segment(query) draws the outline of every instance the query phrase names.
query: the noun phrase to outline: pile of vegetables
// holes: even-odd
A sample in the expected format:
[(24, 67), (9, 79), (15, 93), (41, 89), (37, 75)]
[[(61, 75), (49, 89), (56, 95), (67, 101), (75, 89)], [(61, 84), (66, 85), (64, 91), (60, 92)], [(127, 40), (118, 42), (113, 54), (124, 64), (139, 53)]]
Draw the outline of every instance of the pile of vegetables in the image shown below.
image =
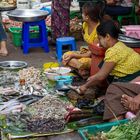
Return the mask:
[(104, 135), (106, 136), (108, 140), (121, 140), (119, 139), (128, 140), (138, 140), (140, 137), (140, 124), (139, 126), (140, 122), (140, 119), (135, 120), (131, 121), (126, 124), (121, 125), (116, 127), (114, 127), (107, 133)]
[(122, 124), (118, 126), (113, 126), (111, 130), (105, 133), (105, 132), (98, 133), (96, 136), (94, 136), (90, 134), (88, 134), (86, 133), (87, 138), (90, 140), (139, 140), (140, 138), (140, 118), (138, 119), (132, 120), (125, 124)]

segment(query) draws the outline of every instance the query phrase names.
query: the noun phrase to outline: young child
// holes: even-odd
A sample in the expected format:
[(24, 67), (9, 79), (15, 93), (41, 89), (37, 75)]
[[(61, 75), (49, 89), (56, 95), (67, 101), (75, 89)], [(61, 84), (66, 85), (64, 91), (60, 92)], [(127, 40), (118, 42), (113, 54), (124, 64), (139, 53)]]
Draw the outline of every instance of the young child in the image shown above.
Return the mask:
[[(102, 12), (102, 8), (100, 3), (94, 4), (91, 2), (87, 2), (89, 3), (84, 4), (82, 8), (82, 13), (83, 21), (83, 37), (85, 41), (88, 45), (91, 44), (97, 44), (98, 42), (96, 28), (99, 25), (101, 13)], [(78, 70), (79, 74), (83, 77), (89, 73), (91, 64), (91, 52), (88, 47), (84, 47), (79, 50), (81, 51), (75, 52), (77, 51), (66, 52), (63, 56), (63, 64), (66, 65), (70, 66)]]

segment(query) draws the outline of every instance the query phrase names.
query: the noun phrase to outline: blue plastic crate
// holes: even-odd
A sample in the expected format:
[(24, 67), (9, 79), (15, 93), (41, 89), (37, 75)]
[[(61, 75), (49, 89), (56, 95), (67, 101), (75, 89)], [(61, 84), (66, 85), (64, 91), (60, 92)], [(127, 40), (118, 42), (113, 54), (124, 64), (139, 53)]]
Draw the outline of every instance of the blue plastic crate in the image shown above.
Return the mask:
[(126, 119), (122, 120), (113, 122), (106, 123), (95, 125), (93, 125), (85, 127), (79, 129), (78, 132), (81, 136), (83, 139), (84, 140), (88, 140), (86, 136), (85, 137), (85, 132), (89, 133), (90, 134), (96, 135), (98, 132), (102, 132), (102, 131), (106, 132), (110, 130), (113, 126), (118, 126), (116, 125), (127, 123), (128, 121), (128, 119)]

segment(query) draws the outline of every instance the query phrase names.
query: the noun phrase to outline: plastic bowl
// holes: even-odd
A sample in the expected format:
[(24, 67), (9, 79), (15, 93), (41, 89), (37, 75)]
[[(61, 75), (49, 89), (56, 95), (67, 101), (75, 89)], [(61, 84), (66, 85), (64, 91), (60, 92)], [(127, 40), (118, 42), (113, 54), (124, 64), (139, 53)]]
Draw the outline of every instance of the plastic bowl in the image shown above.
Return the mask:
[[(68, 85), (71, 85), (73, 78), (72, 76), (58, 76), (56, 77), (57, 81), (56, 79), (57, 85), (57, 87), (62, 88), (63, 88)], [(67, 88), (68, 88), (68, 87), (67, 86)]]
[(50, 80), (56, 81), (58, 79), (55, 77), (60, 76), (65, 76), (69, 74), (71, 70), (70, 68), (64, 67), (58, 67), (54, 68), (50, 68), (45, 71), (47, 78)]

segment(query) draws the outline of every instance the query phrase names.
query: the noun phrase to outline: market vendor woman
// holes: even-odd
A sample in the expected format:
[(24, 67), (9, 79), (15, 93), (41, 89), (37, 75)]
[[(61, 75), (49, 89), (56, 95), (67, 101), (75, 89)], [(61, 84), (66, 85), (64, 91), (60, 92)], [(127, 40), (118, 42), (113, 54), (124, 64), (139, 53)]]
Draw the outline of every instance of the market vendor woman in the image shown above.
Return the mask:
[(108, 78), (108, 76), (111, 76), (112, 80), (110, 81), (115, 81), (126, 82), (130, 81), (140, 75), (140, 55), (133, 50), (133, 49), (128, 47), (123, 43), (119, 41), (118, 40), (119, 30), (118, 28), (112, 20), (108, 20), (101, 23), (97, 28), (97, 32), (100, 45), (106, 49), (105, 55), (104, 62), (99, 72), (92, 76), (88, 78), (87, 82), (83, 85), (80, 88), (81, 93), (85, 93), (86, 90), (90, 87), (98, 85), (100, 82)]
[[(87, 44), (97, 44), (98, 42), (96, 28), (99, 24), (101, 11), (102, 8), (100, 3), (96, 3), (94, 4), (90, 2), (88, 2), (82, 7), (82, 11), (83, 23), (83, 37)], [(88, 47), (82, 47), (81, 46), (80, 51), (76, 52), (66, 52), (63, 56), (63, 63), (64, 65), (68, 65), (78, 70), (79, 74), (84, 77), (90, 70), (91, 62), (91, 53)]]

